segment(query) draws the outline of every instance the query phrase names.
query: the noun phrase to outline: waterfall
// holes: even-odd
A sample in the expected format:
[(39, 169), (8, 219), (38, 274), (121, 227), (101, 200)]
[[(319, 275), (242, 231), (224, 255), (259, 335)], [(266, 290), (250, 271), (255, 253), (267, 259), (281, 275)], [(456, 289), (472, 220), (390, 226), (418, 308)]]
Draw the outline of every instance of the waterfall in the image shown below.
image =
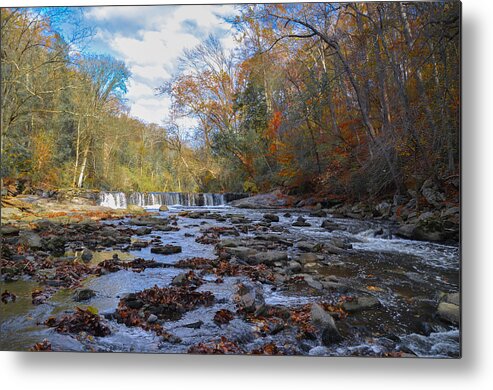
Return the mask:
[(169, 192), (150, 192), (146, 193), (140, 192), (135, 192), (126, 194), (122, 192), (113, 192), (100, 192), (99, 203), (102, 206), (108, 207), (116, 209), (121, 208), (125, 208), (129, 205), (136, 205), (149, 208), (158, 208), (162, 205), (173, 206), (185, 206), (189, 207), (202, 206), (209, 207), (226, 205), (227, 202), (224, 194), (208, 193), (191, 193)]
[(100, 192), (100, 200), (99, 204), (102, 206), (111, 208), (116, 209), (123, 208), (127, 208), (127, 201), (125, 193), (121, 192)]

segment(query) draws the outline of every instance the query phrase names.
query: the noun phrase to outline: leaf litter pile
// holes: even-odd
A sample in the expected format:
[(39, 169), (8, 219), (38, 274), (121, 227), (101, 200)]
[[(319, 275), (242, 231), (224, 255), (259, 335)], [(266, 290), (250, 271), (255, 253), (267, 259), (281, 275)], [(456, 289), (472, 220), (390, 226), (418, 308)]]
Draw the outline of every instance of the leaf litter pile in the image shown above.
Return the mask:
[(49, 327), (54, 328), (59, 333), (75, 333), (85, 332), (93, 336), (102, 337), (109, 335), (111, 332), (107, 322), (100, 317), (94, 309), (90, 308), (84, 309), (77, 307), (74, 313), (72, 314), (65, 315), (58, 319), (54, 317), (51, 317), (46, 320), (44, 324)]
[(275, 278), (274, 274), (265, 264), (253, 265), (242, 265), (232, 264), (225, 260), (216, 260), (196, 257), (194, 258), (186, 259), (178, 261), (174, 266), (178, 268), (189, 268), (202, 271), (202, 274), (211, 273), (219, 277), (243, 276), (247, 276), (253, 281), (259, 281), (268, 283), (272, 283)]
[(213, 304), (214, 300), (214, 295), (210, 292), (201, 292), (193, 291), (187, 286), (162, 288), (155, 286), (140, 292), (129, 294), (120, 300), (118, 307), (114, 316), (117, 321), (131, 327), (136, 326), (143, 328), (145, 330), (150, 330), (170, 341), (172, 340), (172, 336), (163, 329), (162, 325), (157, 321), (163, 321), (176, 320), (180, 319), (185, 312), (192, 310), (200, 306), (209, 306)]

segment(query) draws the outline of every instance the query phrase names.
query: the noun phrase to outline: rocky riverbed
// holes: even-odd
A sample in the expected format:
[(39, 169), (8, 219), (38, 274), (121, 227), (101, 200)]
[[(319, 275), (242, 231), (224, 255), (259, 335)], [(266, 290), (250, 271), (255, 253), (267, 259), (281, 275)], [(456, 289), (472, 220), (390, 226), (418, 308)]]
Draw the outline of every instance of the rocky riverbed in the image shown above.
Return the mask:
[(246, 200), (240, 200), (232, 207), (164, 207), (160, 210), (111, 210), (91, 205), (82, 200), (68, 203), (24, 198), (22, 208), (12, 207), (5, 218), (2, 211), (2, 235), (0, 348), (10, 350), (97, 351), (133, 351), (157, 353), (181, 353), (415, 357), (456, 357), (460, 355), (459, 333), (459, 250), (457, 244), (410, 240), (396, 235), (401, 227), (395, 222), (366, 217), (348, 216), (323, 207), (293, 208), (274, 195), (275, 209), (266, 209), (257, 201), (254, 209), (245, 208)]

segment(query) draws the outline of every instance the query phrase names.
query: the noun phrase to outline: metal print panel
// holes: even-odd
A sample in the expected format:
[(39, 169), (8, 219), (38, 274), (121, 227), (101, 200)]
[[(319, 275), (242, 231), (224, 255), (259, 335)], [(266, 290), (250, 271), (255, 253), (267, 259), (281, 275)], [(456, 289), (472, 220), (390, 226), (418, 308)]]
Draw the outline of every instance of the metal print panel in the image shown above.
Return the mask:
[(1, 8), (2, 165), (0, 346), (1, 350), (272, 355), (455, 358), (461, 356), (460, 333), (460, 2), (316, 3), (97, 7)]

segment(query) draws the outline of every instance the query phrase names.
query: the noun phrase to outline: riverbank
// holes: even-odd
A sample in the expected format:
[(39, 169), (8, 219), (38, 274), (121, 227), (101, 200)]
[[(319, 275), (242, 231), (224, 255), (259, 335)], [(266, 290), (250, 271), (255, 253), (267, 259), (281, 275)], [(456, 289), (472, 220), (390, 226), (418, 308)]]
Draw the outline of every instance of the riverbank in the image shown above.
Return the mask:
[(262, 194), (233, 201), (231, 205), (235, 207), (248, 209), (294, 207), (309, 210), (311, 215), (321, 217), (330, 216), (360, 220), (389, 221), (394, 223), (389, 231), (380, 231), (382, 235), (395, 235), (403, 238), (426, 241), (458, 243), (460, 236), (460, 211), (458, 195), (456, 199), (446, 201), (446, 197), (429, 181), (424, 183), (418, 194), (413, 192), (412, 196), (395, 196), (391, 199), (382, 199), (375, 201), (345, 202), (339, 198), (320, 194), (306, 197), (290, 196), (278, 190), (268, 194)]
[[(148, 213), (143, 210), (108, 210), (81, 200), (69, 201), (37, 200), (30, 203), (24, 197), (19, 216), (11, 217), (9, 225), (2, 223), (2, 305), (2, 349), (126, 351), (158, 352), (284, 354), (347, 356), (424, 356), (447, 357), (459, 355), (459, 260), (457, 247), (387, 237), (380, 232), (394, 230), (394, 223), (384, 220), (368, 220), (325, 215), (323, 207), (290, 208), (281, 203), (267, 209), (248, 209), (237, 207), (193, 208), (176, 206)], [(283, 196), (267, 195), (279, 201)]]

